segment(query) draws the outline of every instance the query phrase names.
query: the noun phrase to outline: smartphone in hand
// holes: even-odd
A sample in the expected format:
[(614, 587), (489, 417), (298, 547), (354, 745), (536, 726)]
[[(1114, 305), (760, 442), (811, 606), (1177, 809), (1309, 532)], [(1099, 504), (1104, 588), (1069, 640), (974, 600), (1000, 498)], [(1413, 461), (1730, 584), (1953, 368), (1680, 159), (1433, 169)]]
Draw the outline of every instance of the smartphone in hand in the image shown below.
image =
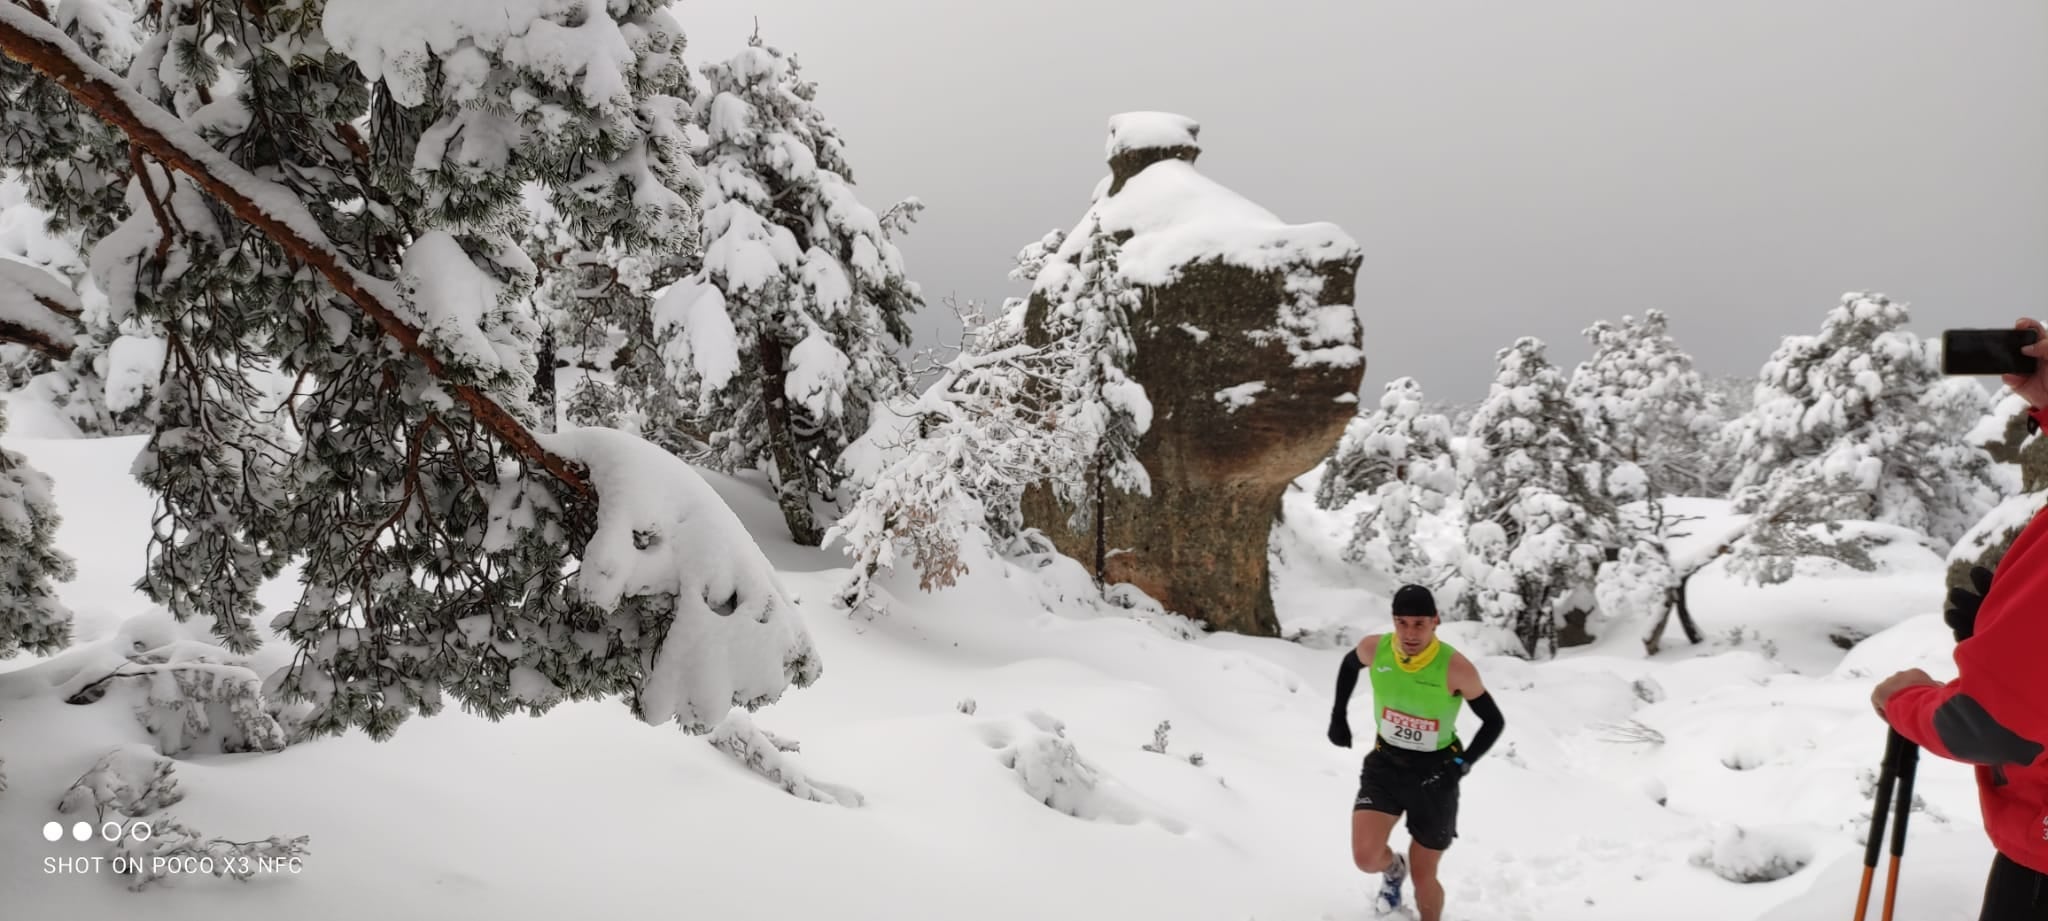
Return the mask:
[(2037, 341), (2040, 331), (2030, 328), (2006, 328), (2002, 329), (1953, 329), (1942, 332), (1942, 351), (1941, 372), (1946, 375), (2032, 375), (2036, 369), (2036, 359), (2021, 353), (2020, 349)]

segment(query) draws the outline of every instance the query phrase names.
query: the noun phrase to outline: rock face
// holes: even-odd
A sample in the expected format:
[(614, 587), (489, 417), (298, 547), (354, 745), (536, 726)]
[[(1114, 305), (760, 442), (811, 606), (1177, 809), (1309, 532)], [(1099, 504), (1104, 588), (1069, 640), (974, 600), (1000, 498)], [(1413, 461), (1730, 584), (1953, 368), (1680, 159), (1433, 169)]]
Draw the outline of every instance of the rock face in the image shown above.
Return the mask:
[[(1198, 124), (1165, 113), (1132, 113), (1111, 118), (1108, 153), (1111, 172), (1077, 229), (1100, 224), (1119, 241), (1119, 271), (1143, 296), (1134, 318), (1135, 358), (1130, 372), (1152, 403), (1152, 421), (1137, 450), (1151, 480), (1150, 497), (1109, 491), (1094, 524), (1069, 529), (1069, 514), (1043, 486), (1026, 492), (1024, 521), (1048, 534), (1060, 551), (1085, 563), (1104, 584), (1130, 583), (1177, 613), (1208, 622), (1213, 629), (1268, 636), (1280, 633), (1270, 591), (1267, 542), (1288, 485), (1326, 457), (1357, 410), (1356, 393), (1366, 367), (1352, 301), (1361, 254), (1355, 242), (1331, 223), (1291, 225), (1196, 171)], [(1049, 301), (1043, 282), (1030, 299), (1025, 319), (1028, 341), (1043, 345)], [(1075, 231), (1055, 259), (1074, 260), (1087, 234)]]

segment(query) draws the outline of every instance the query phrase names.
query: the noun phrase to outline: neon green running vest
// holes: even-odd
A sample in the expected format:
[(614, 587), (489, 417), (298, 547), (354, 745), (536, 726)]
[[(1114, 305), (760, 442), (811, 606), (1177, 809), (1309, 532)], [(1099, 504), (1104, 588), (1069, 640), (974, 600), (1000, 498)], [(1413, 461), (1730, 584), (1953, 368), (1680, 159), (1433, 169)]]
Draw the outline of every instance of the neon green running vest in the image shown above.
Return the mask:
[(1393, 634), (1382, 635), (1369, 669), (1379, 736), (1385, 745), (1413, 751), (1429, 752), (1443, 749), (1453, 744), (1462, 699), (1447, 688), (1448, 670), (1455, 650), (1438, 639), (1416, 659), (1425, 660), (1413, 672), (1402, 666), (1396, 652), (1397, 640)]

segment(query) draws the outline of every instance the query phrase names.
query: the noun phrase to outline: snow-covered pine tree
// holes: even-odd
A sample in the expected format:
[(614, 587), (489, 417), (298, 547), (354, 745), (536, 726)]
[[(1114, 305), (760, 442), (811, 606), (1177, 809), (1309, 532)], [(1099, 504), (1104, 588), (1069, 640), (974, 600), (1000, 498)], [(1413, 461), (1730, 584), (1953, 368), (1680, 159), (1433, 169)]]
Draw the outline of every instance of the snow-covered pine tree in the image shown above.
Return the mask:
[(687, 387), (703, 394), (697, 423), (727, 467), (772, 469), (784, 517), (795, 541), (816, 546), (822, 539), (819, 503), (837, 515), (841, 454), (868, 426), (872, 407), (903, 391), (909, 377), (895, 350), (909, 338), (908, 319), (922, 304), (891, 235), (904, 233), (921, 205), (912, 198), (879, 215), (857, 199), (842, 139), (815, 103), (815, 86), (803, 79), (795, 60), (754, 37), (740, 54), (703, 70), (708, 86), (697, 109), (709, 138), (698, 157), (706, 178), (703, 269), (694, 284), (665, 298), (666, 356)]
[[(807, 636), (739, 522), (690, 468), (645, 441), (598, 430), (535, 437), (533, 269), (512, 234), (528, 221), (519, 190), (538, 182), (586, 250), (687, 239), (694, 231), (679, 28), (662, 6), (645, 0), (554, 8), (526, 18), (479, 6), (343, 0), (278, 7), (213, 0), (169, 0), (129, 14), (124, 4), (77, 0), (59, 10), (61, 29), (28, 7), (0, 3), (0, 167), (32, 176), (33, 202), (82, 232), (94, 278), (115, 309), (162, 324), (169, 354), (137, 474), (161, 499), (144, 591), (183, 618), (202, 614), (231, 651), (255, 646), (256, 588), (294, 559), (302, 563), (300, 602), (273, 622), (298, 649), (265, 690), (309, 705), (309, 731), (390, 733), (412, 712), (438, 712), (448, 696), (486, 716), (543, 711), (563, 699), (623, 694), (640, 718), (706, 732), (732, 705), (757, 706), (818, 674)], [(258, 399), (263, 380), (282, 381), (283, 399)], [(112, 38), (139, 29), (132, 56)]]
[(1582, 418), (1591, 451), (1593, 484), (1618, 506), (1619, 544), (1613, 559), (1601, 565), (1595, 592), (1602, 614), (1650, 623), (1647, 643), (1654, 649), (1675, 606), (1690, 632), (1694, 629), (1682, 604), (1682, 589), (1689, 574), (1673, 564), (1668, 547), (1679, 519), (1667, 513), (1662, 499), (1671, 495), (1699, 495), (1709, 490), (1713, 469), (1707, 446), (1717, 439), (1723, 424), (1710, 407), (1707, 390), (1691, 361), (1670, 336), (1664, 312), (1651, 309), (1640, 318), (1625, 315), (1619, 324), (1600, 320), (1585, 330), (1593, 353), (1574, 370), (1567, 392)]
[[(1139, 290), (1124, 279), (1119, 268), (1120, 243), (1097, 222), (1077, 232), (1083, 235), (1075, 259), (1044, 262), (1039, 271), (1036, 289), (1046, 295), (1049, 306), (1043, 322), (1050, 339), (1048, 351), (1069, 353), (1072, 358), (1059, 363), (1068, 370), (1059, 384), (1059, 425), (1078, 433), (1082, 469), (1061, 472), (1049, 481), (1055, 495), (1070, 513), (1071, 526), (1080, 531), (1103, 510), (1107, 489), (1147, 496), (1150, 492), (1150, 476), (1137, 458), (1138, 443), (1151, 423), (1152, 408), (1142, 386), (1128, 376), (1135, 349), (1132, 327), (1133, 316), (1143, 303)], [(1093, 569), (1099, 577), (1104, 552), (1098, 552)], [(1099, 522), (1091, 528), (1098, 538), (1105, 533)]]
[(968, 328), (967, 345), (905, 415), (916, 420), (900, 453), (867, 484), (849, 512), (829, 533), (826, 541), (845, 540), (847, 554), (854, 559), (854, 574), (840, 593), (839, 604), (847, 609), (873, 608), (874, 579), (907, 555), (919, 574), (919, 587), (928, 591), (948, 586), (971, 568), (962, 550), (977, 543), (991, 544), (1006, 536), (1025, 486), (1090, 468), (1092, 459), (1079, 429), (1058, 424), (1064, 406), (1054, 398), (1060, 383), (1090, 357), (1060, 341), (1042, 350), (1028, 346), (1006, 316)]
[(1583, 639), (1584, 619), (1595, 610), (1595, 579), (1606, 548), (1615, 542), (1617, 526), (1614, 504), (1596, 491), (1586, 472), (1592, 451), (1577, 411), (1567, 397), (1565, 377), (1545, 359), (1543, 342), (1526, 336), (1498, 353), (1499, 369), (1489, 394), (1474, 416), (1470, 435), (1479, 453), (1466, 493), (1468, 554), (1462, 564), (1462, 587), (1455, 595), (1461, 615), (1512, 631), (1527, 656), (1551, 655), (1560, 644)]
[[(694, 427), (695, 405), (670, 373), (668, 355), (678, 342), (669, 329), (679, 321), (665, 310), (678, 302), (677, 294), (696, 289), (685, 281), (701, 267), (701, 237), (694, 223), (684, 233), (641, 241), (602, 239), (589, 250), (546, 200), (528, 201), (537, 219), (523, 234), (523, 248), (541, 272), (535, 295), (544, 365), (536, 380), (534, 399), (536, 405), (558, 409), (572, 425), (616, 427), (636, 433), (682, 457), (700, 459), (706, 455), (708, 436)], [(694, 177), (679, 190), (693, 205), (701, 199), (702, 190)]]
[(1319, 506), (1328, 509), (1342, 508), (1361, 492), (1373, 497), (1359, 512), (1344, 556), (1352, 561), (1370, 561), (1402, 582), (1437, 582), (1436, 564), (1416, 539), (1421, 515), (1439, 513), (1458, 488), (1458, 475), (1451, 451), (1451, 424), (1444, 416), (1428, 411), (1420, 384), (1407, 376), (1388, 383), (1375, 408), (1354, 418), (1333, 454), (1317, 496)]
[(1828, 314), (1818, 335), (1787, 337), (1760, 371), (1753, 410), (1734, 425), (1744, 463), (1733, 484), (1736, 509), (1751, 516), (1751, 526), (1734, 550), (1730, 568), (1763, 584), (1788, 579), (1799, 556), (1822, 556), (1867, 568), (1867, 534), (1840, 522), (1874, 521), (1919, 531), (1945, 551), (2001, 499), (1989, 454), (1963, 438), (1987, 412), (1989, 396), (1975, 381), (1939, 375), (1937, 345), (1906, 330), (1908, 307), (1881, 294), (1850, 293)]
[[(1574, 370), (1566, 392), (1580, 413), (1600, 471), (1600, 484), (1615, 500), (1630, 501), (1653, 495), (1697, 495), (1703, 490), (1708, 471), (1703, 446), (1719, 427), (1708, 410), (1705, 390), (1689, 355), (1680, 350), (1669, 333), (1667, 316), (1654, 308), (1640, 318), (1625, 315), (1619, 324), (1599, 320), (1583, 332), (1592, 343), (1592, 355)], [(1646, 480), (1639, 491), (1632, 483), (1638, 479)], [(1641, 476), (1624, 468), (1633, 465)]]
[[(69, 581), (75, 574), (74, 562), (55, 545), (55, 535), (60, 522), (53, 500), (49, 478), (28, 465), (21, 455), (0, 446), (0, 660), (24, 650), (37, 654), (53, 653), (69, 643), (71, 612), (55, 597), (55, 582)], [(0, 436), (6, 431), (6, 404), (0, 401)]]

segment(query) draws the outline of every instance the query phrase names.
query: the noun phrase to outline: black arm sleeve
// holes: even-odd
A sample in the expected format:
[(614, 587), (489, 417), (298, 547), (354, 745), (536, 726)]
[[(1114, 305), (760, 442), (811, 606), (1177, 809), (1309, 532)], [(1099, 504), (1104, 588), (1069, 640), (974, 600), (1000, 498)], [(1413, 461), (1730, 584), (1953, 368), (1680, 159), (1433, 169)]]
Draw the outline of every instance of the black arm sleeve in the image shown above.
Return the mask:
[(1338, 675), (1331, 719), (1333, 725), (1349, 723), (1346, 717), (1348, 704), (1357, 684), (1358, 677), (1363, 667), (1355, 650), (1346, 650)]
[(1484, 693), (1468, 702), (1473, 712), (1482, 718), (1482, 727), (1474, 737), (1471, 745), (1466, 747), (1462, 755), (1468, 766), (1476, 762), (1495, 742), (1503, 730), (1505, 723), (1504, 717), (1490, 693)]

